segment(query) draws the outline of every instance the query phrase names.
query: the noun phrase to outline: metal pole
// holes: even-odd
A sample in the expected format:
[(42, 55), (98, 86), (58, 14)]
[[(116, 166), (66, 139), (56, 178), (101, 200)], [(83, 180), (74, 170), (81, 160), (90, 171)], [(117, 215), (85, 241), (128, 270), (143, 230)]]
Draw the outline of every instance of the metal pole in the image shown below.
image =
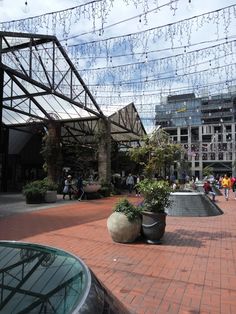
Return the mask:
[(5, 148), (3, 144), (3, 132), (2, 117), (3, 99), (3, 86), (4, 72), (2, 68), (2, 37), (0, 37), (0, 190), (2, 190), (3, 178), (3, 164), (4, 148)]
[(0, 37), (0, 143), (2, 143), (2, 115), (3, 99), (3, 86), (4, 72), (2, 68), (2, 37)]

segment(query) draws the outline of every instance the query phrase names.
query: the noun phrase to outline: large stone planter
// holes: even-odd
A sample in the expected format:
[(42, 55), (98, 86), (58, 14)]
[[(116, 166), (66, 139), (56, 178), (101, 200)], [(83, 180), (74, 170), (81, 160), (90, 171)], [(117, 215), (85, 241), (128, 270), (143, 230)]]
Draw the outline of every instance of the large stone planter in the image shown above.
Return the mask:
[(44, 201), (43, 196), (42, 194), (38, 194), (34, 193), (36, 194), (27, 194), (26, 197), (26, 203), (29, 204), (38, 204), (43, 202)]
[(107, 220), (107, 227), (113, 241), (116, 242), (125, 243), (134, 242), (140, 234), (141, 228), (141, 219), (139, 218), (131, 222), (128, 219), (125, 214), (119, 212), (115, 212), (111, 214)]
[(87, 193), (95, 193), (99, 191), (101, 187), (101, 185), (97, 183), (90, 183), (92, 184), (87, 184), (84, 188), (84, 192)]
[(157, 213), (144, 211), (143, 213), (142, 211), (142, 233), (145, 238), (146, 238), (147, 242), (152, 244), (156, 244), (160, 243), (160, 240), (163, 236), (165, 231), (166, 223), (166, 218), (167, 214), (164, 212)]
[(57, 198), (57, 191), (46, 191), (45, 195), (45, 199), (44, 199), (46, 203), (51, 203), (56, 202)]

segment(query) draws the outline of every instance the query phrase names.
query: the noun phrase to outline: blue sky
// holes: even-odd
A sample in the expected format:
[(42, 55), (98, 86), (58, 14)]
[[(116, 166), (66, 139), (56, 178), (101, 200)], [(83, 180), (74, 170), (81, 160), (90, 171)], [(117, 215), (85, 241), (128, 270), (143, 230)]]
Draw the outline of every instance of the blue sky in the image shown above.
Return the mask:
[[(50, 23), (48, 28), (39, 28), (39, 33), (55, 33), (65, 47), (78, 68), (81, 75), (101, 106), (105, 110), (112, 107), (117, 108), (117, 103), (125, 104), (133, 101), (145, 124), (149, 128), (153, 127), (155, 107), (168, 93), (172, 94), (179, 90), (188, 91), (199, 89), (205, 92), (209, 91), (214, 92), (212, 84), (221, 81), (222, 91), (225, 86), (224, 82), (236, 79), (234, 68), (235, 64), (234, 38), (236, 34), (235, 15), (231, 15), (229, 20), (226, 12), (220, 11), (220, 17), (216, 12), (213, 18), (206, 15), (203, 19), (193, 19), (188, 23), (179, 21), (235, 4), (235, 0), (190, 0), (170, 1), (166, 0), (140, 0), (134, 6), (134, 1), (115, 0), (112, 7), (109, 0), (103, 0), (104, 7), (99, 6), (99, 1), (93, 11), (94, 17), (85, 12), (72, 10), (61, 14), (61, 21), (65, 22), (52, 31)], [(0, 22), (22, 19), (48, 13), (48, 15), (44, 15), (44, 22), (53, 15), (49, 13), (81, 5), (86, 2), (67, 0), (43, 0), (39, 1), (27, 0), (27, 7), (24, 0), (0, 0)], [(168, 24), (176, 23), (174, 28), (168, 28)], [(219, 90), (219, 86), (214, 86), (215, 90)], [(131, 39), (126, 35), (132, 34)], [(179, 32), (182, 36), (175, 36)], [(158, 6), (159, 10), (153, 10)], [(216, 23), (219, 18), (220, 24)]]

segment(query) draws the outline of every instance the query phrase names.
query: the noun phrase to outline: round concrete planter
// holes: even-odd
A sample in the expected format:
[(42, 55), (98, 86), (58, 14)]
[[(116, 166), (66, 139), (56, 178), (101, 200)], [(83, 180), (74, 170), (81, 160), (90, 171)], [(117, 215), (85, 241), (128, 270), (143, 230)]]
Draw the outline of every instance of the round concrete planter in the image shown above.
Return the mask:
[(84, 188), (84, 192), (87, 193), (94, 193), (98, 192), (98, 191), (101, 187), (101, 185), (96, 183), (92, 184), (94, 183), (90, 184), (87, 184)]
[(57, 198), (57, 191), (46, 191), (45, 195), (45, 199), (44, 199), (46, 203), (51, 203), (56, 202)]
[(116, 242), (125, 243), (134, 242), (139, 235), (140, 235), (141, 227), (141, 219), (139, 218), (131, 222), (128, 219), (125, 214), (119, 212), (115, 212), (111, 214), (107, 220), (107, 227), (110, 235), (113, 241)]

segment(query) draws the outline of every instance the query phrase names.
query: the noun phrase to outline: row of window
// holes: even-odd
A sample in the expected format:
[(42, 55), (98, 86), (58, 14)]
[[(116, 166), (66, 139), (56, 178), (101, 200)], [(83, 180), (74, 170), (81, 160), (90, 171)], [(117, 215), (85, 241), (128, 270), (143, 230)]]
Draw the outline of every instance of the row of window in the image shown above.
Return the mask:
[[(232, 159), (232, 153), (230, 152), (222, 152), (216, 153), (212, 152), (210, 153), (203, 153), (202, 156), (202, 160), (226, 160), (231, 161)], [(193, 154), (192, 153), (192, 157), (196, 160), (200, 160), (200, 155), (197, 153)]]

